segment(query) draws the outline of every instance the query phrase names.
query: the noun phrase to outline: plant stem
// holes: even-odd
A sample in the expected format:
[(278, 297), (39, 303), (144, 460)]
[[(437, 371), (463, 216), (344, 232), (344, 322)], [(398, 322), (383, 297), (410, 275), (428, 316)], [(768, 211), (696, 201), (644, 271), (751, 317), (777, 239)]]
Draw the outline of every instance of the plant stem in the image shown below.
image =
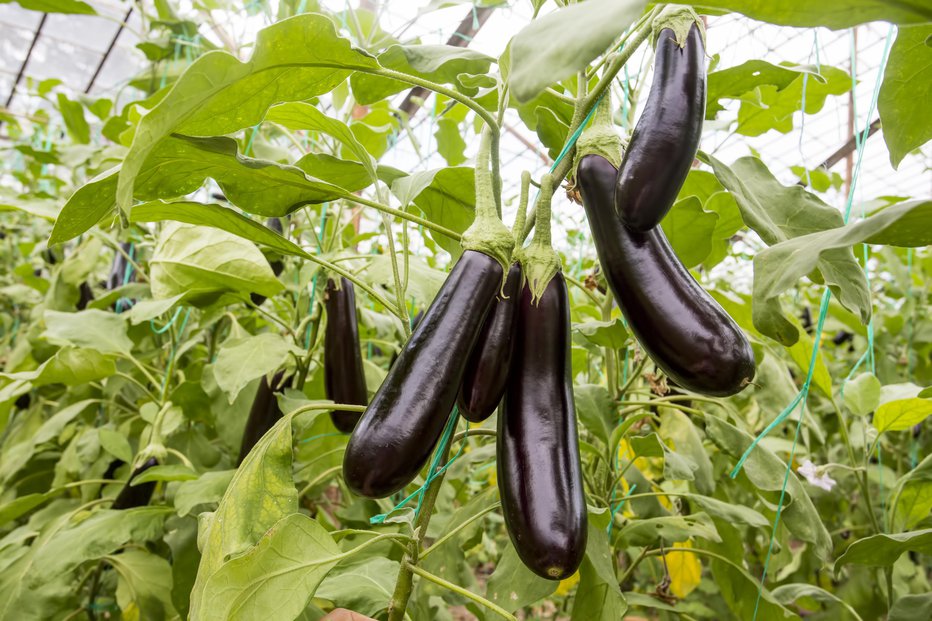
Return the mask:
[(457, 241), (461, 240), (461, 235), (451, 230), (425, 219), (391, 207), (365, 198), (351, 193), (341, 194), (341, 198), (360, 204), (397, 217), (411, 221), (450, 238)]
[(471, 600), (495, 612), (502, 617), (511, 621), (516, 621), (516, 617), (512, 615), (502, 608), (480, 596), (473, 593), (424, 570), (414, 565), (408, 565), (411, 571), (421, 577)]
[[(401, 621), (404, 617), (413, 586), (413, 574), (418, 558), (419, 551), (423, 542), (435, 503), (444, 478), (444, 474), (437, 475), (425, 491), (418, 515), (415, 521), (415, 540), (411, 542), (403, 558), (394, 590), (388, 607), (388, 621)], [(441, 459), (437, 460), (437, 469), (441, 468), (446, 463), (452, 442), (448, 442), (443, 451)]]

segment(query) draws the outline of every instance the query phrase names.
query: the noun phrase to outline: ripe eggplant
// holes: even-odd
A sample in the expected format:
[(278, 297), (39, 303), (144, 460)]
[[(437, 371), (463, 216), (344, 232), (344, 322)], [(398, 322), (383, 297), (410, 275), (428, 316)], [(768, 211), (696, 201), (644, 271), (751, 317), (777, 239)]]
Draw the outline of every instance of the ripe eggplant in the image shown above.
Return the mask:
[(553, 580), (565, 579), (577, 570), (585, 553), (587, 538), (587, 515), (578, 445), (571, 372), (570, 316), (568, 294), (562, 273), (558, 272), (548, 284), (539, 302), (533, 304), (531, 288), (525, 284), (520, 295), (512, 365), (498, 421), (497, 467), (502, 506), (507, 529), (517, 552), (524, 564), (538, 575)]
[(140, 474), (153, 467), (159, 465), (158, 460), (153, 456), (134, 470), (130, 476), (128, 481), (115, 498), (111, 506), (112, 509), (123, 510), (148, 505), (154, 492), (156, 481), (146, 482), (133, 486), (132, 483)]
[(284, 378), (285, 370), (280, 370), (272, 378), (270, 383), (266, 377), (262, 378), (251, 408), (243, 434), (237, 465), (241, 464), (252, 448), (267, 431), (272, 428), (283, 415), (278, 404), (276, 393), (282, 393), (284, 389), (291, 386), (293, 377)]
[(513, 263), (509, 271), (503, 290), (506, 297), (497, 297), (490, 310), (467, 364), (457, 402), (460, 414), (470, 422), (480, 423), (491, 416), (500, 402), (506, 386), (513, 348), (517, 303), (523, 283), (522, 269), (519, 263)]
[[(267, 227), (282, 236), (284, 231), (281, 219), (276, 217), (267, 218), (266, 225)], [(280, 257), (279, 259), (271, 260), (269, 264), (275, 276), (279, 276), (284, 270), (284, 264)], [(251, 292), (250, 297), (253, 304), (257, 306), (261, 306), (267, 298), (259, 293)]]
[[(120, 245), (122, 252), (118, 251), (115, 253), (111, 270), (106, 283), (106, 288), (109, 292), (125, 284), (136, 280), (134, 266), (127, 260), (127, 256), (135, 258), (134, 246), (132, 242), (121, 242)], [(122, 297), (113, 304), (114, 310), (118, 313), (125, 311), (135, 306), (136, 300)]]
[[(324, 379), (327, 398), (336, 403), (355, 405), (367, 405), (368, 398), (358, 330), (354, 286), (347, 278), (342, 276), (339, 289), (332, 278), (328, 279), (324, 297), (327, 319), (324, 344)], [(330, 412), (331, 419), (338, 430), (347, 433), (352, 432), (362, 413), (343, 410), (335, 410)]]
[(645, 233), (628, 230), (612, 213), (612, 191), (616, 170), (609, 161), (599, 155), (585, 155), (578, 164), (576, 181), (581, 193), (593, 238), (606, 279), (634, 335), (657, 365), (680, 386), (692, 391), (714, 396), (727, 396), (741, 391), (753, 379), (755, 368), (753, 352), (744, 334), (727, 313), (701, 287), (679, 261), (659, 227)]
[(385, 497), (403, 488), (414, 479), (430, 457), (454, 406), (467, 361), (489, 309), (502, 283), (503, 269), (499, 261), (482, 252), (466, 250), (456, 263), (421, 322), (411, 336), (352, 433), (345, 452), (343, 467), (344, 480), (353, 492), (371, 498)]
[(706, 86), (704, 46), (699, 26), (695, 24), (689, 30), (684, 47), (680, 47), (672, 29), (662, 29), (657, 42), (653, 82), (642, 114), (636, 125), (618, 173), (614, 193), (614, 204), (617, 215), (628, 228), (642, 232), (652, 229), (662, 220), (672, 206), (694, 160), (699, 144), (705, 110)]

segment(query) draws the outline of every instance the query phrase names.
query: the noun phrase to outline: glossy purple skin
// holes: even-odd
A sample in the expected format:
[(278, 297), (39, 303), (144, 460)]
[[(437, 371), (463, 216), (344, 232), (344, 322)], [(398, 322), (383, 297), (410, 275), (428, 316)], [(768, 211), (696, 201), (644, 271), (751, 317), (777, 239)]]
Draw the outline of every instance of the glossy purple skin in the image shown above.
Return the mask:
[(344, 480), (353, 492), (371, 498), (385, 497), (402, 489), (415, 478), (430, 457), (454, 406), (467, 361), (489, 309), (502, 282), (502, 268), (496, 260), (482, 253), (466, 250), (456, 263), (424, 317), (410, 337), (352, 434), (345, 452), (343, 467)]
[(614, 191), (614, 207), (617, 215), (628, 228), (643, 232), (654, 228), (670, 210), (692, 165), (699, 145), (705, 109), (706, 92), (705, 57), (701, 34), (694, 24), (687, 37), (685, 48), (680, 48), (671, 29), (662, 30), (657, 43), (653, 82), (643, 111), (636, 125), (621, 165)]
[(244, 431), (237, 463), (241, 464), (253, 447), (266, 432), (271, 429), (282, 416), (275, 394), (283, 392), (285, 388), (290, 386), (293, 378), (284, 378), (285, 370), (280, 370), (272, 378), (271, 383), (266, 377), (262, 378), (251, 408)]
[[(342, 276), (340, 290), (333, 279), (328, 279), (325, 294), (325, 306), (327, 317), (324, 344), (324, 379), (327, 398), (336, 403), (365, 406), (368, 402), (368, 395), (360, 346), (356, 309), (354, 286), (348, 279)], [(335, 410), (330, 412), (331, 419), (339, 431), (346, 433), (352, 432), (362, 413), (343, 410)]]
[(517, 326), (510, 377), (499, 414), (497, 453), (498, 482), (506, 526), (517, 553), (525, 565), (538, 575), (551, 580), (565, 579), (577, 570), (585, 553), (587, 538), (587, 516), (578, 445), (570, 360), (571, 341), (568, 293), (562, 272), (551, 280), (537, 304), (532, 303), (530, 288), (523, 286), (518, 307)]
[(154, 457), (149, 459), (133, 471), (127, 483), (118, 494), (111, 505), (111, 509), (121, 510), (144, 506), (148, 505), (154, 492), (156, 483), (154, 481), (142, 483), (135, 486), (131, 485), (132, 481), (138, 476), (150, 468), (159, 465), (158, 460)]
[(489, 312), (467, 364), (457, 402), (460, 414), (470, 422), (482, 422), (492, 415), (502, 398), (507, 383), (512, 354), (517, 312), (517, 300), (520, 295), (523, 281), (521, 266), (516, 262), (510, 268), (504, 287), (505, 299), (498, 295)]
[[(267, 219), (266, 224), (267, 227), (280, 235), (284, 232), (283, 226), (280, 218), (273, 217)], [(280, 259), (269, 262), (269, 264), (275, 276), (280, 276), (284, 269), (284, 263)], [(251, 302), (257, 306), (261, 306), (267, 298), (260, 294), (253, 292), (250, 294)]]
[(611, 199), (615, 167), (599, 155), (586, 155), (578, 164), (576, 181), (581, 193), (594, 241), (605, 277), (633, 333), (655, 363), (680, 386), (695, 392), (713, 396), (728, 396), (741, 391), (753, 378), (755, 371), (753, 352), (744, 334), (731, 318), (695, 280), (678, 259), (659, 227), (643, 234), (627, 229), (612, 213)]

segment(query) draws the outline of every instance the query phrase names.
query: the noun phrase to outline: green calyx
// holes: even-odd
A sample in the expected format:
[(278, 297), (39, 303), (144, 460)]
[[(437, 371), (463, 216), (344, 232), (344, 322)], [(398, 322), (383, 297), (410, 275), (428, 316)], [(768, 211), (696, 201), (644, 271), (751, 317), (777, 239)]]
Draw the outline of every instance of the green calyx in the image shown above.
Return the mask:
[(551, 204), (554, 191), (553, 184), (553, 178), (549, 173), (542, 176), (540, 193), (536, 207), (536, 214), (534, 238), (531, 244), (521, 252), (520, 258), (523, 270), (532, 294), (532, 303), (538, 303), (550, 281), (561, 268), (561, 263), (559, 257), (552, 246), (551, 237)]
[(590, 123), (582, 133), (577, 141), (573, 170), (581, 159), (587, 155), (600, 155), (613, 164), (616, 168), (620, 167), (622, 156), (622, 141), (612, 122), (612, 107), (610, 91), (606, 90), (604, 95), (598, 103)]
[(524, 251), (523, 245), (525, 237), (524, 232), (526, 227), (527, 213), (531, 175), (529, 171), (523, 171), (521, 177), (521, 188), (518, 206), (518, 211), (513, 225), (512, 232), (515, 242), (511, 260), (520, 262)]
[(485, 128), (482, 133), (475, 171), (476, 199), (476, 211), (473, 223), (462, 235), (461, 245), (464, 249), (481, 252), (495, 259), (503, 266), (503, 283), (510, 267), (512, 253), (515, 243), (514, 238), (499, 216), (497, 211), (490, 167), (491, 134), (489, 129)]
[(688, 34), (694, 24), (698, 27), (704, 48), (706, 43), (706, 32), (704, 24), (697, 14), (691, 7), (681, 5), (669, 4), (663, 9), (652, 22), (652, 39), (655, 45), (663, 29), (669, 29), (673, 31), (676, 42), (681, 48), (685, 47)]

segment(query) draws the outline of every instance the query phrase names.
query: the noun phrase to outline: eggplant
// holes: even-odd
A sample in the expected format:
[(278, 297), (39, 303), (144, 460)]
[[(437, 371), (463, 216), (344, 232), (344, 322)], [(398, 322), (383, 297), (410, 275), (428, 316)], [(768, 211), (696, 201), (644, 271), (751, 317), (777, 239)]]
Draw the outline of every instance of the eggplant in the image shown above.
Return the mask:
[(566, 579), (577, 570), (585, 553), (587, 538), (587, 515), (578, 444), (571, 370), (570, 312), (567, 288), (562, 273), (558, 272), (548, 284), (540, 300), (535, 305), (529, 285), (523, 287), (518, 304), (513, 360), (498, 420), (497, 466), (503, 514), (509, 535), (522, 562), (539, 576), (553, 580)]
[(689, 30), (684, 47), (680, 47), (672, 30), (668, 28), (661, 31), (656, 46), (653, 82), (643, 111), (635, 127), (617, 175), (614, 197), (615, 212), (626, 226), (640, 232), (651, 230), (662, 220), (672, 206), (694, 161), (699, 144), (705, 111), (706, 87), (704, 44), (699, 26), (694, 24)]
[[(266, 225), (267, 227), (280, 235), (284, 235), (284, 229), (280, 218), (275, 217), (267, 218)], [(276, 277), (280, 276), (284, 269), (284, 264), (280, 257), (269, 262), (271, 269)], [(267, 298), (259, 293), (251, 292), (250, 298), (253, 304), (257, 306), (261, 306)]]
[(115, 498), (110, 509), (122, 510), (149, 505), (156, 486), (156, 481), (145, 482), (134, 486), (132, 483), (140, 474), (153, 467), (159, 465), (158, 460), (154, 457), (150, 458), (132, 472), (127, 482)]
[(265, 433), (273, 427), (283, 414), (278, 404), (276, 393), (282, 393), (284, 389), (291, 386), (293, 376), (284, 379), (285, 370), (280, 370), (272, 378), (271, 383), (266, 376), (262, 378), (251, 408), (244, 430), (237, 465), (241, 464), (253, 447)]
[[(106, 282), (106, 289), (110, 291), (114, 290), (128, 283), (136, 280), (135, 270), (132, 264), (128, 260), (126, 256), (135, 257), (134, 246), (132, 242), (121, 242), (120, 245), (122, 252), (118, 251), (115, 253), (110, 273)], [(125, 311), (135, 306), (136, 300), (122, 297), (113, 304), (113, 309), (118, 313)]]
[(455, 403), (467, 362), (489, 309), (502, 283), (504, 269), (497, 260), (481, 252), (466, 249), (458, 260), (420, 323), (410, 337), (352, 433), (345, 452), (343, 467), (344, 480), (354, 493), (371, 498), (385, 497), (402, 489), (413, 480), (428, 460), (448, 420)]
[(578, 163), (576, 177), (604, 275), (633, 333), (655, 363), (680, 386), (695, 392), (713, 396), (727, 396), (737, 393), (750, 383), (755, 373), (754, 356), (747, 338), (727, 313), (695, 280), (678, 259), (660, 227), (641, 233), (628, 229), (612, 213), (612, 195), (615, 166), (599, 155), (586, 155)]
[(90, 285), (85, 281), (80, 284), (79, 289), (79, 298), (76, 307), (78, 311), (85, 310), (90, 303), (94, 300), (93, 291)]
[[(365, 406), (368, 402), (368, 395), (360, 346), (356, 309), (354, 286), (347, 278), (341, 277), (339, 289), (332, 278), (328, 279), (324, 297), (327, 320), (324, 343), (324, 379), (327, 398), (336, 403)], [(339, 431), (346, 433), (352, 432), (362, 413), (343, 410), (334, 410), (330, 412), (331, 419)]]
[(498, 406), (505, 391), (513, 348), (517, 303), (524, 282), (520, 263), (514, 263), (509, 270), (503, 290), (505, 297), (498, 296), (489, 312), (467, 364), (457, 402), (460, 414), (470, 422), (479, 423), (489, 418)]

